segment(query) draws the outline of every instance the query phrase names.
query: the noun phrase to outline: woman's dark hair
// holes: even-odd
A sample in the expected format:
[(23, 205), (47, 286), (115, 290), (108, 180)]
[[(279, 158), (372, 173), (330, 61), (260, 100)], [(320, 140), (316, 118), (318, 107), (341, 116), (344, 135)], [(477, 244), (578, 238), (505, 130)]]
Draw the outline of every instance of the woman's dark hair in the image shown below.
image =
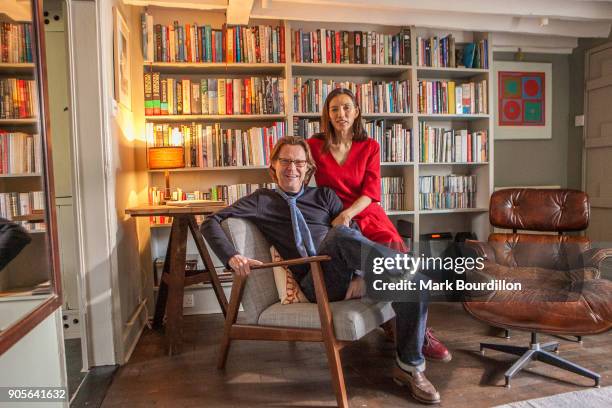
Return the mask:
[(362, 120), (361, 109), (353, 92), (346, 88), (336, 88), (328, 94), (321, 115), (321, 133), (315, 136), (325, 141), (322, 147), (322, 152), (325, 153), (329, 152), (331, 145), (339, 143), (339, 136), (335, 135), (335, 130), (331, 122), (329, 112), (329, 105), (334, 98), (340, 95), (345, 95), (349, 96), (358, 112), (352, 127), (353, 131), (353, 141), (362, 141), (367, 139), (367, 134), (365, 131)]

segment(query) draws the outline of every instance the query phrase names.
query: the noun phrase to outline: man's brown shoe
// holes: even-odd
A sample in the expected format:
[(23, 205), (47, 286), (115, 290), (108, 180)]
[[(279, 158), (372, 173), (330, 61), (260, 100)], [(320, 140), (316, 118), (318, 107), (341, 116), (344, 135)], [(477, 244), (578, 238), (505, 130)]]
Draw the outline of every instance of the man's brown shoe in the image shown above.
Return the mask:
[(440, 395), (435, 388), (422, 372), (416, 373), (409, 373), (396, 366), (394, 367), (393, 376), (394, 382), (401, 386), (407, 386), (412, 397), (421, 403), (430, 404), (436, 404), (440, 402)]

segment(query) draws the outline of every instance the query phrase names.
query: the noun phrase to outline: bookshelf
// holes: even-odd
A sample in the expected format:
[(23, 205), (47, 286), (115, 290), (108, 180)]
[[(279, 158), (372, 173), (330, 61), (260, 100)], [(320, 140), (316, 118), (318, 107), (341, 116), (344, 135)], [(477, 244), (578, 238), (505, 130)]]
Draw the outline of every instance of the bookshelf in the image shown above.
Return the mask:
[(1, 25), (8, 23), (10, 29), (3, 25), (0, 46), (4, 51), (0, 57), (0, 217), (20, 223), (29, 233), (32, 240), (2, 271), (0, 282), (0, 297), (12, 300), (16, 296), (49, 293), (49, 258), (42, 254), (47, 254), (49, 245), (47, 226), (39, 214), (43, 212), (46, 204), (43, 179), (44, 165), (42, 158), (43, 152), (37, 105), (36, 66), (32, 61), (32, 41), (29, 23), (8, 22), (0, 18)]
[[(386, 211), (392, 220), (405, 219), (414, 223), (414, 236), (418, 241), (419, 233), (473, 231), (482, 239), (489, 235), (488, 201), (493, 189), (493, 130), (491, 69), (485, 68), (422, 66), (417, 63), (417, 37), (443, 37), (451, 33), (459, 50), (468, 44), (490, 39), (488, 33), (440, 30), (427, 28), (270, 20), (254, 20), (249, 25), (263, 24), (282, 27), (285, 33), (285, 62), (255, 64), (237, 63), (165, 62), (144, 62), (143, 70), (154, 70), (164, 75), (195, 77), (211, 77), (221, 75), (232, 77), (264, 75), (275, 76), (284, 79), (284, 112), (272, 115), (182, 115), (146, 116), (143, 121), (159, 123), (189, 122), (219, 123), (222, 128), (237, 128), (246, 129), (252, 126), (265, 126), (277, 121), (285, 121), (288, 136), (294, 134), (294, 120), (315, 121), (321, 117), (319, 112), (299, 111), (294, 105), (294, 80), (349, 81), (354, 83), (408, 81), (410, 88), (410, 110), (406, 112), (369, 112), (362, 115), (366, 122), (381, 121), (386, 126), (398, 124), (412, 132), (412, 159), (398, 162), (381, 162), (381, 177), (403, 177), (404, 202), (403, 209)], [(406, 64), (369, 64), (324, 62), (297, 62), (291, 57), (294, 53), (293, 34), (296, 30), (313, 32), (319, 29), (348, 31), (357, 30), (393, 35), (403, 31), (409, 33), (410, 57)], [(487, 159), (478, 162), (462, 160), (429, 163), (420, 161), (420, 129), (422, 124), (455, 131), (466, 130), (471, 134), (480, 131), (487, 131)], [(420, 81), (453, 81), (459, 84), (473, 82), (477, 84), (487, 82), (483, 91), (487, 99), (486, 112), (475, 111), (468, 114), (419, 112), (418, 85)], [(476, 177), (473, 208), (439, 209), (424, 210), (420, 208), (420, 177), (452, 175)], [(269, 181), (267, 166), (233, 166), (229, 167), (191, 168), (171, 170), (172, 184), (181, 187), (184, 191), (205, 190), (214, 184), (263, 183)], [(201, 16), (201, 20), (220, 28), (225, 18), (214, 12), (196, 12), (187, 19), (170, 18), (155, 8), (150, 8), (155, 23), (169, 24), (176, 19), (180, 22), (194, 21), (194, 16)], [(167, 239), (169, 232), (165, 225), (152, 225), (152, 233), (155, 239)], [(163, 186), (163, 172), (149, 171), (150, 186)], [(155, 256), (162, 256), (164, 246), (153, 242)], [(492, 53), (489, 46), (485, 53), (489, 66), (492, 61)], [(186, 16), (182, 10), (178, 16)]]

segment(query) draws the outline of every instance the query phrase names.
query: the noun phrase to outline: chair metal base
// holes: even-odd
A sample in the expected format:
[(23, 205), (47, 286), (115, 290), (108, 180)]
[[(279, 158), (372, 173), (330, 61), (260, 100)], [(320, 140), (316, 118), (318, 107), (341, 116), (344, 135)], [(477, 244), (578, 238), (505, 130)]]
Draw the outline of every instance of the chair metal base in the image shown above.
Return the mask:
[(510, 389), (510, 382), (513, 376), (528, 365), (532, 360), (540, 361), (583, 376), (595, 380), (595, 387), (600, 387), (600, 375), (583, 367), (562, 358), (550, 352), (558, 353), (559, 343), (555, 342), (540, 343), (536, 341), (535, 333), (532, 333), (532, 341), (530, 347), (484, 343), (480, 343), (480, 352), (484, 355), (484, 349), (489, 349), (499, 351), (516, 355), (520, 357), (505, 373), (505, 386)]

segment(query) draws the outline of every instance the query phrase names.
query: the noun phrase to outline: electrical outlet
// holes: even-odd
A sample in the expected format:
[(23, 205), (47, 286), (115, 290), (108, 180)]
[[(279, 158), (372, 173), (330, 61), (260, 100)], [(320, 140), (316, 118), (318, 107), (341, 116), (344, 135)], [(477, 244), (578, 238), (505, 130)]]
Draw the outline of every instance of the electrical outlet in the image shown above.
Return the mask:
[(64, 338), (69, 339), (80, 338), (80, 321), (79, 314), (78, 310), (62, 310), (62, 321), (64, 332)]
[(190, 308), (194, 307), (195, 302), (194, 298), (194, 294), (186, 294), (184, 295), (183, 306), (185, 308)]

